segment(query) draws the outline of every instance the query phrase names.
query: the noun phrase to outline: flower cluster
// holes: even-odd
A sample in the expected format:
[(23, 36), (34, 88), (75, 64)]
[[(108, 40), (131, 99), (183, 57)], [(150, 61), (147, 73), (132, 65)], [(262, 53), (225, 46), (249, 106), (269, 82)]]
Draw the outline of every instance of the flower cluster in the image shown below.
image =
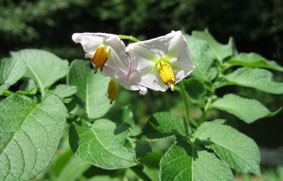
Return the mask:
[(117, 35), (104, 33), (75, 33), (72, 37), (73, 41), (81, 44), (86, 53), (86, 57), (89, 57), (91, 62), (95, 68), (95, 70), (100, 72), (105, 75), (112, 77), (112, 79), (127, 89), (132, 90), (139, 90), (141, 94), (146, 94), (147, 88), (159, 91), (165, 91), (170, 87), (173, 91), (176, 85), (176, 84), (190, 74), (194, 68), (187, 46), (185, 37), (183, 35), (180, 31), (174, 31), (164, 36), (158, 37), (153, 39), (130, 44), (126, 47)]

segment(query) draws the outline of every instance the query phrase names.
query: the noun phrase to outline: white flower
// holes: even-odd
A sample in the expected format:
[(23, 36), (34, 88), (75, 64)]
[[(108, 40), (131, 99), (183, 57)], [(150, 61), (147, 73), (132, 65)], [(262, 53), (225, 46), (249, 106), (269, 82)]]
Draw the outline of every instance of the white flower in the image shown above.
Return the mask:
[(190, 54), (189, 54), (185, 38), (180, 31), (175, 32), (174, 31), (164, 36), (158, 37), (150, 40), (142, 41), (135, 43), (129, 44), (126, 50), (130, 56), (132, 62), (132, 66), (130, 72), (129, 79), (135, 86), (144, 87), (159, 91), (166, 91), (169, 86), (173, 91), (176, 83), (177, 83), (186, 77), (193, 71), (194, 67)]
[(131, 63), (129, 58), (126, 53), (126, 49), (125, 44), (121, 41), (117, 35), (104, 33), (74, 33), (72, 36), (73, 41), (81, 44), (83, 48), (86, 53), (86, 57), (90, 58), (92, 63), (96, 70), (100, 71), (103, 74), (110, 77), (124, 87), (131, 90), (140, 90), (138, 86), (131, 85), (131, 84), (128, 80), (131, 67)]

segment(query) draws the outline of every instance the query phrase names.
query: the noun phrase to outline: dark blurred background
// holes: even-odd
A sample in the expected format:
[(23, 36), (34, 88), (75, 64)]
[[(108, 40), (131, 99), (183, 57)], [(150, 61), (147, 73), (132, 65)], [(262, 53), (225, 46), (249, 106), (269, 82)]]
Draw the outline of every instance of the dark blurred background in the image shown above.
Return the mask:
[(162, 35), (174, 30), (183, 30), (189, 33), (193, 30), (202, 30), (209, 27), (210, 32), (221, 42), (227, 42), (229, 36), (233, 36), (238, 50), (248, 52), (257, 52), (270, 59), (276, 60), (282, 66), (283, 50), (283, 4), (282, 0), (239, 0), (235, 1), (229, 0), (133, 0), (50, 0), (0, 0), (0, 43), (0, 57), (7, 56), (9, 51), (29, 47), (48, 49), (64, 58), (78, 58), (77, 52), (82, 56), (81, 50), (75, 52), (73, 48), (77, 48), (71, 40), (72, 33), (77, 32), (103, 32), (132, 35), (143, 39), (150, 38)]
[[(75, 32), (104, 32), (118, 34), (132, 35), (140, 39), (146, 39), (166, 34), (173, 30), (182, 30), (190, 34), (192, 30), (201, 30), (208, 28), (212, 35), (220, 42), (227, 43), (229, 36), (234, 37), (236, 47), (239, 52), (256, 52), (271, 60), (276, 60), (281, 66), (283, 59), (283, 0), (277, 0), (191, 0), (85, 0), (4, 0), (0, 0), (0, 58), (9, 56), (9, 51), (14, 51), (25, 48), (38, 48), (50, 51), (65, 59), (84, 58), (82, 48), (72, 42), (71, 35)], [(126, 91), (122, 91), (117, 102), (119, 106), (130, 102), (135, 103), (133, 107), (137, 119), (146, 120), (149, 115), (157, 111), (171, 111), (182, 115), (183, 109), (180, 97), (175, 93), (170, 92), (163, 94), (150, 91), (147, 96), (141, 98), (137, 93), (130, 93)], [(255, 139), (260, 146), (278, 148), (283, 145), (282, 113), (273, 118), (263, 119), (249, 125), (243, 123), (225, 113), (216, 113), (228, 118), (231, 124)], [(258, 99), (273, 111), (282, 106), (283, 96), (276, 96), (260, 93), (250, 89), (236, 89), (232, 87), (225, 90), (220, 90), (219, 94), (232, 91)], [(282, 82), (282, 74), (277, 73), (275, 79)], [(198, 110), (191, 114), (198, 118)]]

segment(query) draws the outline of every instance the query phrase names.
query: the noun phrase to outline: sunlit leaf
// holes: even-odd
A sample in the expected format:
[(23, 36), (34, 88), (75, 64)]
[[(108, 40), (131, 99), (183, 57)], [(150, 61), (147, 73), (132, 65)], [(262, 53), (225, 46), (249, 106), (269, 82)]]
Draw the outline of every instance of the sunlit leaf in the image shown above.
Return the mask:
[(192, 73), (192, 75), (206, 81), (211, 81), (216, 76), (217, 72), (216, 67), (213, 66), (214, 62), (216, 58), (215, 56), (209, 47), (208, 43), (205, 41), (192, 36), (187, 35), (186, 37), (187, 41), (187, 45), (190, 53), (192, 57), (193, 62), (195, 66), (195, 70)]
[(244, 98), (234, 94), (226, 94), (224, 97), (219, 99), (212, 103), (212, 107), (225, 111), (226, 111), (236, 116), (240, 119), (247, 123), (251, 123), (261, 118), (274, 115), (277, 111), (273, 113), (271, 112), (263, 105), (258, 101), (254, 99), (252, 99)]
[(5, 58), (0, 60), (0, 94), (1, 96), (4, 91), (8, 90), (11, 85), (15, 84), (18, 80), (22, 78), (26, 71), (26, 67), (23, 62), (12, 58)]
[(86, 121), (73, 122), (70, 129), (70, 143), (72, 150), (76, 156), (83, 160), (89, 161), (89, 162), (98, 167), (106, 169), (114, 169), (125, 168), (133, 166), (137, 164), (135, 157), (135, 152), (127, 138), (129, 136), (129, 132), (127, 128), (124, 124), (117, 126), (115, 123), (105, 119), (100, 119), (95, 121), (92, 125), (87, 125)]
[(65, 127), (65, 122), (67, 114), (67, 111), (64, 105), (57, 96), (49, 95), (41, 102), (37, 103), (36, 101), (24, 96), (11, 96), (0, 102), (0, 171), (0, 180), (28, 180), (34, 177), (48, 165), (56, 150)]
[(194, 146), (192, 146), (187, 143), (176, 143), (171, 146), (167, 152), (162, 158), (160, 162), (160, 177), (162, 181), (185, 181), (183, 180), (190, 181), (204, 181), (208, 180), (234, 181), (232, 172), (226, 163), (218, 159), (214, 154), (207, 151)]
[(262, 69), (256, 68), (252, 68), (242, 67), (244, 68), (240, 68), (224, 77), (230, 83), (228, 84), (233, 84), (248, 87), (254, 88), (268, 93), (277, 94), (282, 94), (283, 92), (283, 83), (274, 82), (272, 79), (273, 75), (270, 71)]
[(58, 80), (62, 78), (67, 75), (68, 69), (68, 61), (64, 60), (49, 52), (43, 50), (31, 49), (24, 49), (26, 50), (21, 50), (17, 52), (11, 52), (12, 57), (17, 61), (23, 61), (27, 68), (27, 70), (24, 76), (32, 79), (37, 83), (37, 87), (39, 88), (42, 95), (45, 96), (45, 89), (52, 85), (53, 84)]
[(192, 32), (192, 36), (206, 41), (213, 52), (217, 58), (221, 62), (226, 58), (233, 55), (233, 40), (234, 39), (230, 38), (228, 44), (226, 45), (220, 43), (215, 40), (213, 36), (212, 36), (208, 30), (208, 29), (203, 30), (205, 31), (194, 31)]
[(82, 107), (86, 110), (89, 119), (96, 119), (106, 114), (108, 110), (112, 107), (114, 103), (111, 103), (111, 101), (108, 97), (107, 93), (109, 82), (111, 79), (98, 73), (95, 74), (93, 69), (90, 68), (89, 62), (80, 60), (74, 60), (71, 65), (68, 76), (68, 85), (77, 86), (77, 91), (76, 96), (78, 97), (77, 102)]
[(212, 121), (214, 122), (207, 122), (203, 124), (198, 128), (194, 134), (195, 137), (205, 141), (210, 142), (207, 147), (212, 148), (217, 155), (219, 157), (227, 163), (234, 169), (239, 172), (246, 173), (251, 173), (255, 174), (259, 176), (260, 174), (260, 153), (258, 148), (255, 142), (250, 138), (231, 127), (226, 125), (224, 125), (218, 122)]
[(265, 58), (262, 56), (256, 53), (240, 53), (239, 55), (231, 57), (230, 59), (227, 63), (232, 66), (240, 66), (255, 67), (259, 67), (271, 69), (283, 72), (283, 68), (274, 61), (270, 61)]

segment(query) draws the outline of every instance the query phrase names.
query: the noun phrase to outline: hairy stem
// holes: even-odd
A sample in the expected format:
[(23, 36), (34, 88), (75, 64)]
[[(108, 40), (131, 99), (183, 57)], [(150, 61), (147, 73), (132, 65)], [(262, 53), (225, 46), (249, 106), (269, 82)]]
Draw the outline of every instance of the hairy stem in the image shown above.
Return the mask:
[(185, 117), (188, 128), (189, 133), (191, 132), (190, 125), (190, 113), (189, 102), (189, 98), (187, 92), (185, 90), (184, 84), (182, 80), (179, 84), (180, 89), (179, 90), (184, 101), (185, 109)]
[(141, 41), (136, 38), (132, 36), (124, 35), (119, 35), (117, 36), (121, 39), (126, 39), (131, 40), (135, 42), (138, 42)]

